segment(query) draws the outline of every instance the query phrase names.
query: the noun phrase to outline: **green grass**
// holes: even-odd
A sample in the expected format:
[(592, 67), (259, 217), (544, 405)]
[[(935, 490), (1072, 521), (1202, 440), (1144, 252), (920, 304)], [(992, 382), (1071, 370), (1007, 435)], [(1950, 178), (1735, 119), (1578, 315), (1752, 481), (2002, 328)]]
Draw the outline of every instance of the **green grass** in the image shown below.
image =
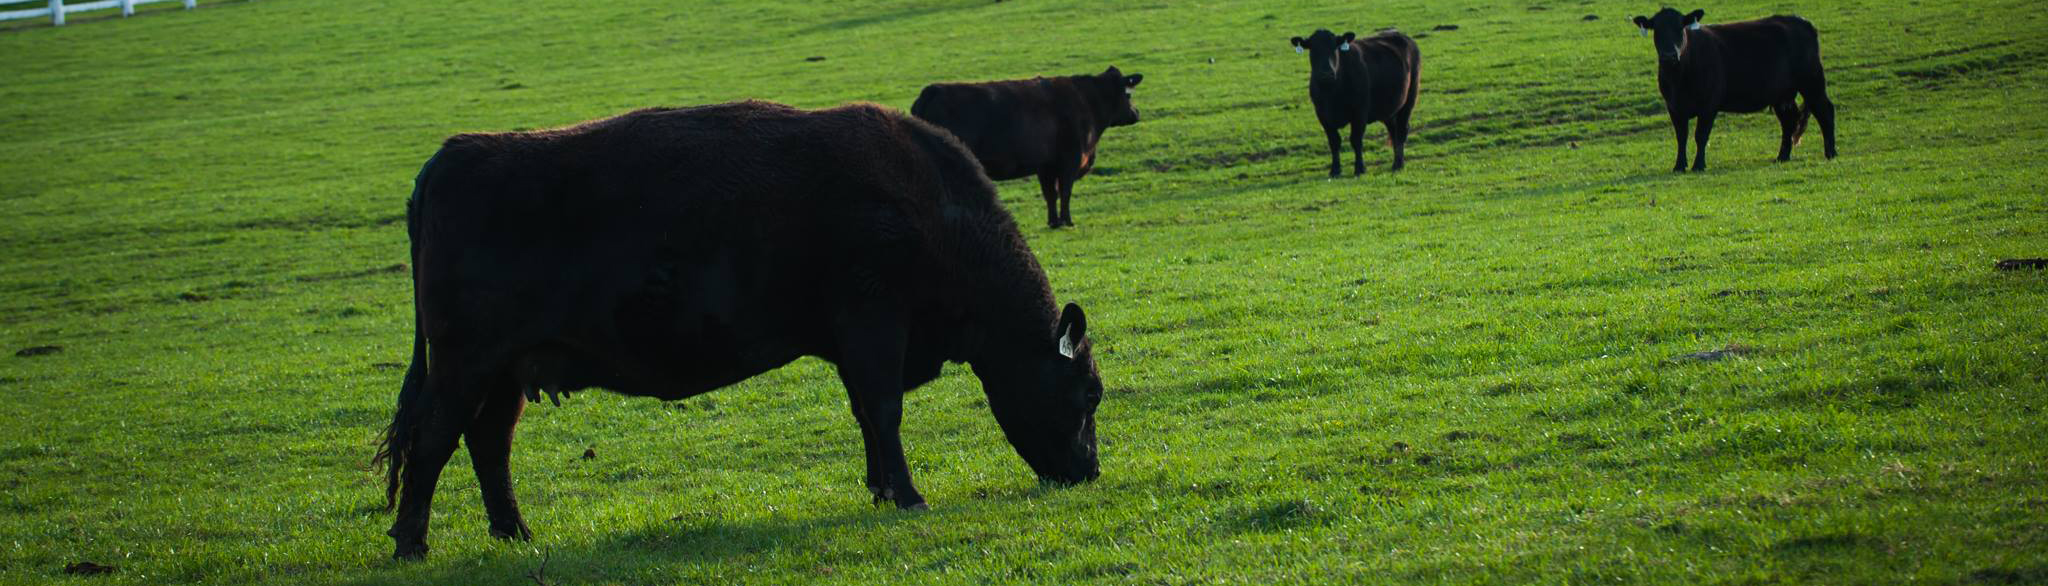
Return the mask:
[[(1841, 123), (1841, 159), (1823, 162), (1816, 127), (1788, 164), (1775, 164), (1776, 122), (1767, 114), (1722, 117), (1706, 175), (1669, 175), (1671, 137), (1654, 90), (1652, 50), (1626, 19), (1656, 7), (1640, 2), (1125, 3), (1113, 11), (1083, 0), (793, 2), (232, 2), (54, 27), (10, 23), (0, 45), (0, 350), (60, 344), (61, 353), (0, 359), (0, 583), (523, 583), (544, 558), (549, 584), (842, 581), (1427, 582), (2048, 582), (2047, 274), (1991, 270), (1996, 259), (2048, 256), (2046, 14), (2031, 2), (1729, 2), (1705, 7), (1712, 22), (1795, 11), (1817, 22)], [(910, 397), (904, 442), (932, 512), (905, 513), (868, 507), (857, 431), (829, 366), (813, 359), (677, 405), (595, 392), (527, 411), (512, 463), (534, 543), (489, 540), (465, 455), (444, 476), (427, 562), (392, 562), (371, 443), (389, 416), (412, 336), (402, 208), (413, 174), (446, 134), (562, 125), (637, 108), (760, 97), (812, 108), (865, 99), (903, 108), (927, 82), (1095, 72), (1111, 64), (1147, 75), (1136, 96), (1146, 121), (1106, 136), (1096, 174), (1076, 185), (1074, 230), (1045, 231), (1034, 183), (1001, 184), (1061, 297), (1088, 306), (1105, 380), (1102, 480), (1074, 489), (1040, 489), (1000, 436), (972, 378), (960, 367)], [(1425, 65), (1409, 168), (1389, 176), (1387, 148), (1370, 146), (1367, 177), (1332, 181), (1290, 37), (1322, 27), (1366, 32), (1384, 25), (1419, 34)], [(65, 577), (63, 565), (86, 560), (120, 567), (109, 577)], [(1720, 362), (1674, 358), (1730, 347)]]

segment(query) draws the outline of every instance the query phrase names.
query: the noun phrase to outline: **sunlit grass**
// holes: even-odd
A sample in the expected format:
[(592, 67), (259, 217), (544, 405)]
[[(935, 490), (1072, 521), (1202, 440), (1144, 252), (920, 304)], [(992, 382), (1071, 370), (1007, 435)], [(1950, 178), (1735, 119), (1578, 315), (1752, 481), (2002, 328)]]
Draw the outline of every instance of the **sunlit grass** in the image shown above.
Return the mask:
[[(1817, 133), (1781, 165), (1769, 114), (1723, 116), (1705, 175), (1669, 175), (1670, 134), (1654, 91), (1652, 52), (1626, 20), (1655, 6), (1620, 2), (1495, 6), (1472, 2), (1103, 4), (1079, 2), (618, 2), (249, 2), (0, 32), (0, 351), (59, 345), (57, 353), (0, 360), (0, 583), (526, 583), (545, 558), (549, 583), (881, 581), (1387, 582), (2048, 582), (2048, 441), (2042, 423), (2048, 274), (1993, 271), (1996, 259), (2047, 256), (2045, 14), (2027, 2), (1709, 5), (1710, 22), (1796, 11), (1817, 23), (1841, 122), (1841, 159), (1821, 161)], [(1102, 480), (1076, 489), (1041, 489), (1000, 436), (971, 377), (958, 367), (909, 398), (904, 443), (932, 512), (909, 514), (867, 506), (858, 432), (830, 366), (814, 359), (678, 405), (593, 392), (526, 412), (512, 465), (534, 543), (489, 540), (465, 455), (444, 475), (427, 562), (393, 563), (370, 445), (389, 415), (412, 337), (402, 207), (413, 174), (446, 134), (562, 125), (642, 107), (763, 98), (814, 108), (862, 99), (905, 108), (925, 82), (1097, 72), (1109, 64), (1147, 76), (1136, 97), (1146, 120), (1105, 137), (1096, 173), (1075, 186), (1073, 231), (1035, 228), (1042, 201), (1028, 180), (1001, 184), (1061, 297), (1087, 306), (1105, 379)], [(1390, 176), (1388, 149), (1368, 140), (1366, 178), (1332, 180), (1290, 37), (1322, 28), (1367, 32), (1385, 25), (1419, 36), (1425, 67), (1408, 168)], [(66, 578), (61, 568), (81, 560), (119, 567), (108, 577)]]

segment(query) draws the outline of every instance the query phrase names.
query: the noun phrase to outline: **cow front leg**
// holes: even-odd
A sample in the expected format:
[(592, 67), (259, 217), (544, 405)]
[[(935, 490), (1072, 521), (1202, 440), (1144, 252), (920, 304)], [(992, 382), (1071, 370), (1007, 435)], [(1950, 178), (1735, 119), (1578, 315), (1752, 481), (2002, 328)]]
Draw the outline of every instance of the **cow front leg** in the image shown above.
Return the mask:
[(878, 436), (869, 420), (862, 396), (848, 387), (849, 404), (853, 415), (859, 425), (862, 437), (866, 470), (863, 483), (874, 497), (871, 504), (881, 504), (883, 500), (882, 495), (886, 486), (886, 475), (882, 467), (882, 460), (876, 442)]
[(1686, 171), (1686, 152), (1688, 133), (1688, 119), (1675, 112), (1670, 115), (1676, 139), (1676, 161), (1672, 169), (1673, 172), (1680, 173)]
[(842, 332), (839, 346), (838, 373), (859, 411), (858, 418), (863, 420), (863, 437), (866, 444), (871, 476), (879, 476), (879, 481), (870, 480), (869, 488), (876, 502), (889, 501), (906, 510), (920, 510), (928, 508), (913, 484), (901, 442), (902, 398), (905, 391), (902, 371), (907, 337), (901, 320), (887, 317), (841, 319)]
[(509, 471), (509, 456), (516, 425), (523, 411), (525, 400), (507, 388), (505, 393), (488, 395), (483, 407), (464, 435), (463, 441), (467, 444), (489, 521), (489, 535), (501, 539), (531, 540), (532, 532), (523, 520), (514, 493)]
[(1350, 127), (1349, 140), (1354, 156), (1354, 176), (1362, 176), (1365, 171), (1362, 152), (1362, 142), (1363, 134), (1366, 124), (1362, 121), (1354, 121)]
[(1691, 171), (1696, 172), (1703, 172), (1706, 168), (1707, 147), (1716, 113), (1710, 109), (1698, 118), (1697, 129), (1695, 135), (1695, 156)]
[(1338, 126), (1325, 125), (1324, 127), (1330, 153), (1331, 161), (1329, 168), (1329, 177), (1334, 178), (1341, 177), (1341, 140)]
[(1045, 200), (1047, 208), (1047, 224), (1049, 228), (1059, 228), (1061, 224), (1058, 208), (1058, 203), (1060, 199), (1060, 174), (1049, 171), (1041, 171), (1038, 176), (1041, 187), (1042, 195)]

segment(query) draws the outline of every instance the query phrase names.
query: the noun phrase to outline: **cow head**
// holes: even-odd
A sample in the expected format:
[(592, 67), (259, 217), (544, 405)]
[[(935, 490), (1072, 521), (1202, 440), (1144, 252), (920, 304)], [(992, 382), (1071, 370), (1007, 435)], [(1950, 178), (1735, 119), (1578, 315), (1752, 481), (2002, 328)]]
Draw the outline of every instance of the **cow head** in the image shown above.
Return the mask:
[(1352, 43), (1356, 35), (1350, 31), (1339, 36), (1326, 29), (1319, 29), (1306, 38), (1294, 36), (1290, 41), (1298, 52), (1305, 52), (1309, 54), (1311, 67), (1311, 79), (1334, 79), (1342, 66), (1339, 57), (1347, 54), (1354, 49)]
[(1086, 336), (1086, 318), (1079, 306), (1071, 303), (1064, 308), (1054, 334), (1054, 343), (1049, 347), (1025, 349), (1024, 356), (1012, 357), (999, 364), (974, 364), (975, 372), (984, 382), (992, 410), (1007, 439), (1041, 480), (1068, 485), (1093, 480), (1100, 473), (1097, 455), (1094, 416), (1104, 390), (1092, 354), (1092, 344)]
[(1111, 127), (1132, 125), (1139, 121), (1139, 113), (1132, 103), (1133, 90), (1143, 79), (1143, 74), (1124, 75), (1118, 68), (1111, 66), (1102, 73), (1094, 77), (1098, 108), (1098, 119), (1105, 121), (1105, 125)]
[(1661, 63), (1677, 64), (1683, 57), (1688, 45), (1688, 31), (1701, 29), (1704, 10), (1697, 10), (1681, 15), (1677, 10), (1668, 7), (1662, 9), (1652, 17), (1636, 16), (1633, 20), (1643, 35), (1652, 37)]

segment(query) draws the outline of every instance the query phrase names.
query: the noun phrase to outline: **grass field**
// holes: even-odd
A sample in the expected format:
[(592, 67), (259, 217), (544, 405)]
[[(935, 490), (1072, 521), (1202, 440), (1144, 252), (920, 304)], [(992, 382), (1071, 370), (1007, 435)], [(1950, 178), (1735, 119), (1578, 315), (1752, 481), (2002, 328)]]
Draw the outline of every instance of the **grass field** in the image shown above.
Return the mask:
[[(1706, 174), (1670, 175), (1671, 136), (1655, 91), (1653, 49), (1626, 20), (1657, 5), (1606, 0), (1102, 3), (1083, 0), (783, 2), (297, 0), (227, 3), (0, 31), (0, 369), (0, 583), (534, 583), (558, 584), (752, 582), (1738, 582), (2048, 583), (2047, 273), (1992, 270), (1997, 259), (2048, 256), (2047, 14), (2035, 2), (1724, 2), (1705, 6), (1709, 23), (1794, 11), (1816, 22), (1841, 123), (1841, 159), (1822, 161), (1816, 128), (1787, 164), (1774, 163), (1777, 122), (1767, 114), (1722, 116)], [(925, 82), (1096, 72), (1111, 64), (1147, 77), (1136, 98), (1146, 120), (1105, 137), (1095, 174), (1075, 186), (1075, 230), (1046, 231), (1035, 183), (1001, 184), (1061, 298), (1087, 306), (1105, 381), (1102, 479), (1074, 489), (1041, 489), (999, 434), (972, 376), (958, 366), (908, 399), (904, 443), (932, 511), (914, 514), (868, 506), (858, 431), (829, 365), (813, 359), (677, 405), (598, 392), (527, 411), (512, 468), (535, 542), (490, 540), (465, 455), (444, 475), (426, 562), (392, 562), (372, 442), (389, 418), (412, 337), (402, 206), (420, 163), (452, 132), (552, 127), (641, 107), (762, 98), (813, 108), (865, 100), (905, 108)], [(1418, 35), (1425, 62), (1408, 168), (1389, 176), (1389, 150), (1368, 140), (1368, 176), (1333, 180), (1289, 36), (1387, 26)], [(62, 574), (79, 560), (119, 567), (106, 577)]]

